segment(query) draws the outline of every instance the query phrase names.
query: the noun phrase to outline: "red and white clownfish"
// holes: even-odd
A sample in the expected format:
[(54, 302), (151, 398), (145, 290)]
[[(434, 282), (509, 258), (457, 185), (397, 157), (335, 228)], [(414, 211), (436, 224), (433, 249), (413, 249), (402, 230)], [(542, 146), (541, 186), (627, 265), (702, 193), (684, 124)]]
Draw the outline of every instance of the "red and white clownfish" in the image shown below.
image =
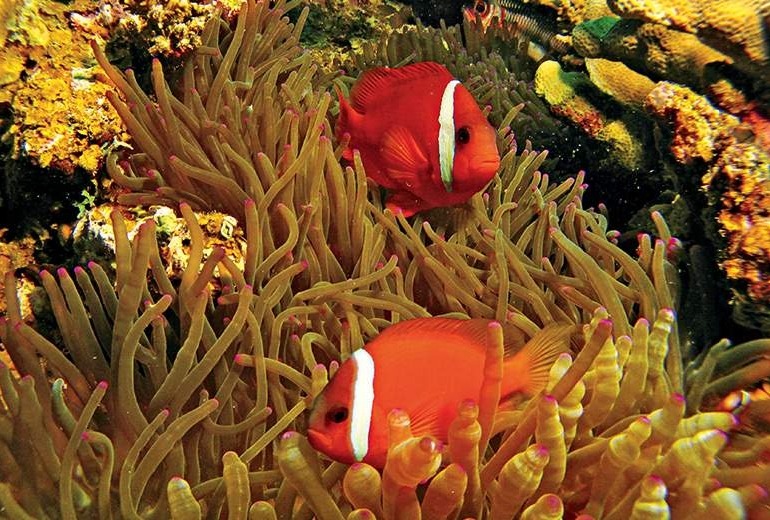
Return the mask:
[[(346, 463), (365, 462), (379, 468), (384, 467), (388, 446), (388, 412), (397, 408), (407, 412), (411, 420), (411, 429), (415, 436), (430, 435), (446, 444), (449, 426), (456, 416), (459, 403), (470, 398), (478, 403), (483, 377), (489, 319), (464, 320), (435, 317), (408, 320), (392, 325), (345, 361), (314, 403), (309, 420), (308, 437), (312, 446), (335, 460)], [(533, 395), (545, 386), (550, 368), (559, 355), (569, 348), (573, 325), (551, 325), (543, 329), (525, 344), (518, 330), (506, 331), (506, 351), (501, 403), (518, 394)]]
[(342, 157), (352, 162), (354, 149), (359, 151), (367, 176), (389, 191), (386, 206), (395, 211), (400, 209), (406, 217), (429, 208), (449, 206), (464, 202), (487, 185), (499, 168), (500, 158), (496, 142), (496, 134), (468, 90), (442, 65), (432, 62), (422, 62), (398, 68), (377, 68), (366, 71), (351, 90), (350, 103), (339, 93), (340, 113), (335, 125), (335, 133), (339, 139), (347, 133), (350, 137), (349, 144)]

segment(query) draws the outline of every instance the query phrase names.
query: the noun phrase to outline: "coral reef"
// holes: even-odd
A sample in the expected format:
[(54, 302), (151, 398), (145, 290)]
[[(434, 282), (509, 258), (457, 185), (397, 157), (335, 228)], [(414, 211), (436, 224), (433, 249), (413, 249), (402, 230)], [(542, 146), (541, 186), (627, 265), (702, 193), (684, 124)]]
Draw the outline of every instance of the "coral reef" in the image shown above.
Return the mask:
[(648, 96), (645, 106), (649, 113), (667, 123), (671, 133), (666, 139), (666, 145), (677, 163), (706, 169), (700, 182), (711, 200), (712, 210), (705, 211), (705, 220), (715, 219), (719, 226), (715, 231), (711, 225), (707, 227), (713, 240), (718, 243), (724, 241), (720, 262), (734, 295), (733, 310), (735, 321), (749, 327), (770, 332), (770, 297), (767, 274), (770, 270), (768, 263), (768, 212), (770, 208), (770, 162), (767, 152), (754, 141), (739, 142), (740, 122), (738, 118), (717, 109), (704, 97), (685, 87), (667, 82), (660, 82)]
[(659, 82), (649, 94), (645, 102), (645, 106), (650, 114), (669, 123), (672, 129), (672, 138), (668, 148), (676, 161), (683, 164), (690, 164), (695, 161), (709, 163), (727, 147), (735, 142), (734, 131), (738, 123), (737, 118), (718, 110), (705, 98), (686, 87), (668, 82)]
[[(603, 160), (610, 166), (618, 165), (628, 172), (641, 171), (649, 166), (649, 156), (645, 151), (649, 129), (635, 112), (628, 112), (617, 118), (608, 116), (606, 107), (611, 101), (606, 98), (602, 99), (602, 93), (595, 86), (591, 79), (597, 75), (597, 70), (591, 78), (578, 72), (564, 72), (557, 61), (545, 61), (538, 67), (535, 77), (535, 90), (550, 104), (552, 113), (565, 117), (581, 128), (584, 132), (604, 145), (607, 153)], [(646, 89), (649, 82), (640, 82), (633, 84), (629, 81), (625, 91), (630, 96), (638, 96), (637, 91)]]
[[(384, 209), (377, 190), (370, 190), (360, 160), (343, 169), (330, 125), (330, 81), (298, 44), (307, 9), (291, 24), (280, 1), (247, 1), (232, 29), (214, 19), (203, 32), (203, 47), (186, 62), (179, 89), (170, 87), (159, 62), (153, 62), (154, 98), (138, 88), (132, 74), (110, 66), (98, 45), (93, 49), (117, 91), (108, 94), (132, 136), (135, 149), (124, 158), (110, 156), (107, 170), (125, 190), (120, 200), (133, 204), (165, 203), (181, 212), (189, 237), (187, 261), (177, 283), (170, 278), (156, 236), (159, 225), (177, 227), (170, 219), (147, 219), (129, 236), (129, 225), (119, 209), (110, 213), (115, 246), (115, 275), (97, 263), (39, 274), (62, 337), (57, 346), (23, 319), (12, 275), (6, 275), (7, 316), (0, 321), (0, 336), (21, 378), (0, 364), (0, 505), (14, 518), (46, 517), (297, 518), (445, 518), (456, 509), (466, 516), (553, 518), (583, 514), (598, 518), (640, 517), (650, 509), (666, 516), (738, 518), (765, 512), (767, 463), (763, 456), (767, 433), (737, 429), (741, 406), (710, 412), (713, 402), (766, 376), (767, 342), (716, 348), (685, 369), (675, 315), (678, 286), (672, 258), (678, 245), (658, 213), (652, 215), (658, 238), (640, 234), (635, 256), (620, 250), (603, 214), (583, 208), (584, 176), (555, 183), (540, 170), (548, 154), (518, 147), (508, 125), (522, 107), (512, 105), (499, 122), (498, 139), (504, 153), (501, 170), (486, 191), (440, 218), (407, 220)], [(342, 361), (391, 322), (430, 315), (491, 318), (516, 325), (527, 338), (555, 320), (580, 326), (573, 351), (553, 365), (547, 391), (513, 409), (496, 411), (495, 385), (500, 385), (491, 368), (478, 403), (460, 403), (447, 450), (452, 463), (441, 468), (442, 449), (431, 437), (412, 437), (409, 417), (395, 411), (390, 417), (390, 453), (382, 475), (362, 463), (348, 466), (320, 458), (303, 437), (304, 412)], [(198, 215), (192, 209), (224, 211), (239, 222), (245, 247), (242, 267), (225, 248), (206, 238), (201, 221), (221, 233), (221, 218)], [(417, 28), (402, 37), (413, 41), (414, 60), (432, 46), (437, 57), (454, 57), (432, 31)], [(487, 366), (496, 367), (503, 350), (500, 328), (491, 327), (488, 339)], [(742, 369), (725, 376), (737, 356)]]
[(4, 25), (7, 31), (0, 54), (3, 69), (0, 73), (0, 104), (8, 104), (13, 114), (2, 140), (13, 143), (13, 156), (27, 158), (34, 164), (46, 168), (51, 167), (71, 174), (78, 167), (94, 173), (99, 166), (103, 153), (102, 146), (123, 134), (119, 119), (110, 108), (105, 96), (108, 87), (97, 79), (87, 33), (72, 30), (68, 27), (70, 11), (91, 3), (80, 0), (68, 5), (57, 2), (41, 0), (40, 2), (11, 2), (11, 15)]
[(701, 2), (678, 1), (662, 2), (643, 0), (608, 0), (608, 4), (613, 11), (625, 18), (635, 18), (670, 27), (696, 35), (745, 64), (767, 70), (770, 58), (768, 54), (766, 29), (764, 19), (768, 13), (768, 6), (761, 0), (708, 0)]
[(703, 180), (704, 185), (721, 194), (717, 207), (718, 211), (717, 219), (727, 241), (722, 266), (728, 279), (734, 286), (734, 312), (737, 321), (766, 332), (770, 332), (770, 282), (767, 275), (770, 270), (770, 156), (763, 150), (751, 144), (736, 144), (727, 148), (716, 160)]
[(580, 23), (572, 31), (574, 48), (581, 55), (588, 58), (603, 58), (624, 63), (633, 69), (657, 79), (666, 79), (702, 88), (716, 80), (719, 65), (733, 63), (732, 59), (703, 43), (694, 35), (678, 31), (663, 25), (609, 17), (605, 17)]
[[(676, 193), (685, 217), (674, 228), (686, 240), (714, 250), (705, 256), (718, 257), (724, 278), (709, 277), (710, 283), (729, 288), (733, 297), (732, 308), (735, 320), (743, 326), (764, 331), (770, 330), (766, 282), (769, 268), (763, 260), (765, 232), (766, 178), (765, 162), (770, 136), (767, 112), (768, 75), (767, 36), (763, 20), (768, 8), (761, 2), (649, 2), (645, 0), (615, 0), (607, 2), (615, 17), (593, 10), (594, 16), (580, 15), (582, 3), (555, 3), (545, 0), (534, 2), (553, 11), (572, 36), (572, 47), (582, 58), (582, 64), (568, 55), (541, 64), (536, 77), (538, 92), (545, 98), (554, 114), (566, 117), (609, 152), (618, 169), (637, 173), (636, 178)], [(672, 198), (647, 199), (644, 205), (664, 208)], [(639, 172), (658, 170), (654, 183)], [(625, 118), (617, 104), (635, 110)], [(752, 173), (745, 169), (746, 164), (756, 164), (758, 170)], [(639, 136), (656, 136), (654, 141), (640, 142)], [(748, 190), (752, 204), (743, 204)], [(640, 157), (651, 162), (640, 166)], [(692, 284), (703, 286), (704, 279)], [(607, 96), (596, 96), (597, 89)]]
[(111, 30), (114, 42), (123, 42), (130, 45), (138, 45), (146, 49), (154, 56), (160, 55), (179, 57), (187, 54), (201, 45), (201, 35), (206, 24), (214, 17), (218, 17), (221, 10), (227, 19), (238, 12), (241, 2), (234, 0), (174, 1), (158, 3), (133, 0), (105, 0), (99, 4), (97, 12), (79, 13), (79, 21), (85, 25), (94, 20)]

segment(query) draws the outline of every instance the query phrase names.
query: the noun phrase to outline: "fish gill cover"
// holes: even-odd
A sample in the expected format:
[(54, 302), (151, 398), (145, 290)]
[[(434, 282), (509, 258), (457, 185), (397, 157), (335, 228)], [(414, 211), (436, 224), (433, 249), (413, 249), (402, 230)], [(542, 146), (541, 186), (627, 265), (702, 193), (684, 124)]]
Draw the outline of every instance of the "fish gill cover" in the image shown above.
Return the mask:
[[(167, 204), (177, 209), (190, 236), (182, 274), (169, 276), (156, 232), (162, 221), (130, 222), (119, 208), (113, 209), (115, 272), (96, 263), (39, 274), (61, 335), (56, 344), (24, 322), (12, 275), (6, 275), (7, 316), (0, 323), (0, 335), (16, 369), (0, 364), (0, 501), (3, 515), (14, 518), (340, 518), (567, 517), (598, 518), (740, 518), (748, 512), (764, 511), (769, 467), (765, 461), (766, 428), (749, 428), (741, 403), (714, 410), (719, 398), (762, 377), (770, 344), (766, 339), (731, 347), (726, 340), (685, 366), (677, 329), (678, 281), (673, 259), (677, 244), (659, 213), (652, 213), (658, 235), (641, 234), (633, 256), (619, 248), (604, 214), (583, 207), (584, 173), (556, 184), (540, 169), (548, 154), (518, 145), (509, 127), (550, 121), (541, 101), (511, 74), (516, 62), (490, 50), (498, 32), (460, 38), (456, 28), (409, 28), (363, 52), (362, 63), (396, 63), (429, 59), (446, 64), (491, 111), (503, 156), (500, 171), (486, 191), (442, 218), (407, 220), (384, 209), (378, 191), (369, 187), (360, 159), (344, 169), (339, 161), (344, 145), (333, 138), (331, 85), (353, 81), (323, 72), (298, 43), (308, 8), (291, 24), (285, 14), (300, 2), (246, 2), (232, 28), (215, 18), (204, 29), (201, 46), (187, 61), (178, 83), (169, 86), (159, 62), (152, 64), (153, 93), (143, 92), (132, 74), (111, 66), (98, 46), (93, 49), (115, 89), (108, 95), (134, 140), (134, 153), (107, 158), (108, 172), (125, 189), (118, 200), (131, 205)], [(308, 407), (343, 360), (390, 323), (428, 315), (489, 318), (514, 325), (528, 338), (552, 322), (574, 323), (581, 331), (571, 355), (562, 355), (551, 369), (547, 389), (516, 409), (496, 412), (502, 340), (499, 329), (489, 329), (486, 376), (479, 403), (461, 403), (448, 437), (451, 464), (441, 467), (439, 446), (428, 437), (412, 437), (409, 417), (395, 411), (389, 419), (391, 449), (382, 475), (366, 464), (343, 465), (318, 456), (303, 435)], [(238, 254), (209, 242), (200, 223), (211, 210), (237, 218)]]

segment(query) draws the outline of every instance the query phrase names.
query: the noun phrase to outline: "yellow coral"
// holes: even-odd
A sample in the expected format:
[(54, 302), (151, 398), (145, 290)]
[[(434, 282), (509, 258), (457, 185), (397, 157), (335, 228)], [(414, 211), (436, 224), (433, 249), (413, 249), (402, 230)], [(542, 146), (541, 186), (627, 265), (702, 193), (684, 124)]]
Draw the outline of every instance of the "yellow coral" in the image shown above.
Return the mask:
[(741, 54), (750, 60), (765, 63), (769, 58), (766, 44), (762, 18), (764, 10), (762, 0), (708, 0), (700, 2), (694, 2), (687, 0), (609, 0), (608, 4), (612, 10), (624, 17), (635, 18), (668, 26), (691, 33), (695, 33), (715, 43), (719, 48), (733, 54)]
[[(125, 139), (119, 118), (106, 101), (105, 93), (110, 87), (98, 81), (98, 74), (92, 69), (93, 61), (88, 34), (82, 31), (74, 31), (66, 24), (69, 11), (85, 8), (84, 0), (69, 5), (46, 1), (39, 6), (47, 15), (34, 17), (36, 23), (44, 25), (31, 30), (35, 35), (50, 34), (51, 43), (29, 42), (3, 46), (0, 52), (0, 68), (9, 67), (0, 73), (1, 97), (8, 96), (5, 101), (13, 103), (14, 121), (6, 137), (14, 139), (13, 155), (28, 157), (33, 163), (43, 167), (53, 167), (71, 174), (78, 166), (93, 174), (100, 166), (103, 154), (102, 147), (114, 137)], [(34, 71), (22, 78), (19, 74), (23, 68), (19, 60), (36, 63)]]

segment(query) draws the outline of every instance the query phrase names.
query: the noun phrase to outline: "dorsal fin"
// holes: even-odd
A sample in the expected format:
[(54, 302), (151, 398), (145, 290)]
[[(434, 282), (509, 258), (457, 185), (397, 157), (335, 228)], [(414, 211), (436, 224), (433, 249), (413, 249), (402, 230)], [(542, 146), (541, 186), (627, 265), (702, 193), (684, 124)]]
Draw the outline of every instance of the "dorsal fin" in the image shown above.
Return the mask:
[(491, 320), (485, 319), (472, 319), (468, 320), (436, 317), (427, 317), (407, 320), (385, 329), (380, 334), (376, 339), (387, 338), (395, 338), (402, 336), (409, 338), (416, 334), (423, 336), (452, 334), (482, 347), (486, 344), (487, 327)]
[(433, 76), (446, 79), (447, 82), (454, 78), (444, 66), (434, 62), (420, 62), (398, 68), (380, 67), (365, 71), (352, 89), (350, 95), (350, 100), (354, 109), (362, 114), (366, 112), (366, 108), (376, 95), (380, 95), (395, 85), (407, 81)]

